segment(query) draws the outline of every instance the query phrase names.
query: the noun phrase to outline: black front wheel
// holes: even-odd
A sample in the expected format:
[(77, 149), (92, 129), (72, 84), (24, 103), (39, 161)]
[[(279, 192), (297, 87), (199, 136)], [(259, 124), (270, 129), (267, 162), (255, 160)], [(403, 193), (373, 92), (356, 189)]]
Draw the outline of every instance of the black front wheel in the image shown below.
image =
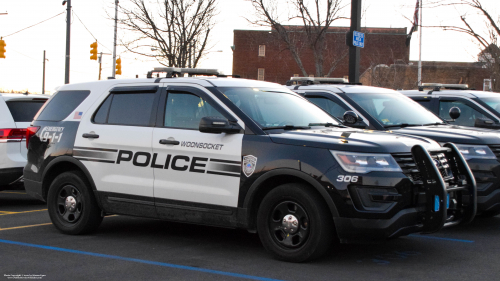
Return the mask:
[(63, 173), (56, 177), (50, 186), (47, 201), (49, 214), (52, 222), (56, 227), (60, 231), (67, 234), (82, 234), (92, 232), (99, 226), (102, 221), (100, 210), (92, 193), (91, 188), (83, 173), (76, 171), (72, 171)]
[(318, 194), (311, 190), (305, 185), (293, 183), (289, 183), (277, 187), (267, 194), (263, 200), (258, 211), (257, 222), (257, 227), (260, 239), (266, 250), (272, 254), (276, 259), (293, 262), (303, 262), (318, 258), (328, 251), (332, 242), (336, 240), (332, 217), (324, 201)]

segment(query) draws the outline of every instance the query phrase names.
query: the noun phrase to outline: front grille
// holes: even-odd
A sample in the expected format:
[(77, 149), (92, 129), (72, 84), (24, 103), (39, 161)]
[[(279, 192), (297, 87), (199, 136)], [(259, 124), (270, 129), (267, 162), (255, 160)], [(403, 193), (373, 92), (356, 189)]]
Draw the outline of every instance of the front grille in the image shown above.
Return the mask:
[[(396, 153), (392, 154), (394, 158), (401, 168), (403, 172), (413, 183), (418, 184), (423, 184), (420, 172), (411, 153)], [(453, 175), (448, 163), (444, 153), (440, 152), (430, 152), (431, 156), (439, 170), (445, 182), (449, 181), (453, 179)]]
[(489, 147), (493, 152), (499, 161), (500, 159), (500, 145), (489, 145)]

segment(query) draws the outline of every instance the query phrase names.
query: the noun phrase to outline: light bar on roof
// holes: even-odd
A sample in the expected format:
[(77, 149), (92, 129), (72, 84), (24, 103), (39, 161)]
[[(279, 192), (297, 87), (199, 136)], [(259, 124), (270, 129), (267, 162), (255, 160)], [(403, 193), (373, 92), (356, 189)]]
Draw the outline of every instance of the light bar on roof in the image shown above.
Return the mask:
[(307, 81), (323, 83), (349, 83), (348, 79), (343, 78), (339, 78), (319, 77), (291, 77), (291, 80), (294, 81)]

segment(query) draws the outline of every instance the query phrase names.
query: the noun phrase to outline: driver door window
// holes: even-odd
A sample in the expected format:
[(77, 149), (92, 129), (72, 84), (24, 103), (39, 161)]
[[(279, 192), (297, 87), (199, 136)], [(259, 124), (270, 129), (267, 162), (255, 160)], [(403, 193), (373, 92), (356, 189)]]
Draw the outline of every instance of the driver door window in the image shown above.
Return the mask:
[(310, 101), (331, 115), (341, 120), (343, 119), (343, 116), (345, 112), (351, 110), (348, 107), (341, 103), (337, 103), (327, 98), (319, 97), (308, 97), (309, 102)]
[(201, 118), (208, 116), (217, 116), (224, 117), (202, 98), (196, 95), (188, 93), (178, 93), (168, 92), (165, 114), (164, 125), (166, 127), (189, 129), (194, 129), (198, 130)]
[(439, 117), (446, 120), (450, 120), (449, 112), (452, 107), (458, 107), (461, 112), (460, 117), (452, 123), (456, 125), (473, 127), (477, 118), (486, 118), (483, 114), (473, 108), (469, 105), (462, 101), (456, 100), (441, 100), (439, 108)]

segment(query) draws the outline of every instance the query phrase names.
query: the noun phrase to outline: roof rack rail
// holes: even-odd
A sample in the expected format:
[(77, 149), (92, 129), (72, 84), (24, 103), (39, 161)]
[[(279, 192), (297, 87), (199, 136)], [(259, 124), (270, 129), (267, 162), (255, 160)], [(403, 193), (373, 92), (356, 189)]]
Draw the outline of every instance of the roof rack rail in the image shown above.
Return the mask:
[(165, 78), (180, 77), (184, 77), (187, 73), (189, 77), (196, 76), (205, 76), (228, 77), (230, 76), (235, 78), (239, 78), (239, 75), (226, 75), (222, 74), (216, 69), (211, 69), (189, 68), (165, 67), (157, 67), (147, 73), (147, 78), (154, 78), (152, 73), (158, 73), (156, 77), (159, 77), (159, 73), (166, 73)]
[(342, 84), (357, 85), (361, 85), (361, 83), (349, 83), (348, 79), (342, 78), (319, 77), (318, 77), (292, 77), (286, 82), (286, 86), (298, 85), (307, 86), (305, 85), (320, 84)]
[(435, 91), (439, 91), (442, 89), (464, 90), (466, 90), (470, 89), (468, 86), (468, 84), (451, 84), (433, 83), (422, 83), (422, 85), (417, 87), (420, 92), (427, 88), (432, 88), (434, 92)]

